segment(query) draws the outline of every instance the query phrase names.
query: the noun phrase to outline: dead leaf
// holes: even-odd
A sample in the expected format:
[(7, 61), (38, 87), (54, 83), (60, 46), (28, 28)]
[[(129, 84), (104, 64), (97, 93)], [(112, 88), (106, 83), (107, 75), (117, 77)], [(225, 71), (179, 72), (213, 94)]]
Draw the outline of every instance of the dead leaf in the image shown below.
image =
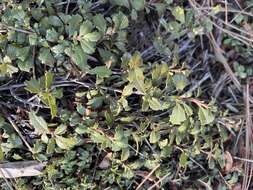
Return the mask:
[(229, 173), (231, 170), (233, 166), (233, 159), (231, 155), (227, 150), (224, 155), (225, 162), (225, 166), (224, 169), (226, 173)]
[(17, 162), (9, 162), (1, 164), (0, 165), (0, 177), (3, 178), (15, 178), (20, 177), (35, 176), (40, 175), (42, 174), (42, 170), (45, 165), (45, 164), (35, 161), (19, 161)]
[(100, 163), (98, 167), (101, 169), (106, 169), (110, 167), (111, 163), (112, 153), (108, 153), (103, 159)]

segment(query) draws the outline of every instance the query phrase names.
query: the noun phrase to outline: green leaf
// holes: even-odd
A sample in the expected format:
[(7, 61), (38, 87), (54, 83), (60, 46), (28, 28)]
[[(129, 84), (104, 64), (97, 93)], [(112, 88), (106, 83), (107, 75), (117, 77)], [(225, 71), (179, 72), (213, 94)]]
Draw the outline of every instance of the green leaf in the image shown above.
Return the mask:
[(169, 5), (174, 2), (172, 1), (174, 0), (165, 0), (166, 4)]
[(103, 78), (108, 77), (112, 74), (112, 71), (106, 67), (104, 66), (98, 66), (96, 67), (90, 71), (91, 74), (95, 74), (99, 77)]
[(58, 146), (62, 149), (69, 150), (74, 147), (77, 143), (77, 139), (73, 137), (67, 138), (60, 136), (56, 135), (55, 138), (56, 136), (56, 142), (57, 146)]
[(128, 179), (130, 179), (134, 177), (135, 175), (133, 171), (128, 167), (124, 167), (124, 172), (122, 173), (122, 177), (124, 177)]
[(121, 157), (121, 161), (125, 161), (129, 158), (130, 154), (129, 148), (124, 148), (123, 150), (122, 148)]
[(46, 72), (45, 75), (45, 88), (48, 89), (51, 87), (53, 80), (54, 76), (53, 73), (49, 72)]
[(29, 43), (31, 46), (36, 45), (38, 40), (38, 36), (35, 34), (29, 34), (28, 38), (29, 42)]
[(82, 49), (85, 53), (90, 54), (94, 53), (95, 51), (95, 46), (96, 44), (94, 42), (85, 40), (86, 39), (81, 39), (80, 42)]
[(144, 112), (148, 111), (149, 107), (149, 103), (147, 98), (144, 96), (143, 97), (142, 106), (141, 110)]
[(17, 48), (16, 49), (16, 55), (18, 59), (24, 62), (28, 56), (30, 51), (30, 47), (28, 45), (27, 47)]
[(117, 59), (115, 55), (110, 51), (106, 50), (107, 49), (98, 48), (99, 53), (102, 58), (105, 65), (111, 65), (115, 63)]
[(123, 96), (130, 96), (133, 92), (133, 85), (129, 84), (125, 86), (122, 93)]
[(1, 63), (0, 64), (0, 77), (1, 75), (4, 76), (6, 75), (13, 76), (11, 75), (15, 73), (18, 72), (18, 68), (15, 67), (11, 65), (12, 61), (11, 61), (10, 57), (6, 56), (3, 58), (3, 62)]
[(33, 66), (33, 59), (30, 55), (25, 61), (17, 60), (17, 63), (18, 67), (21, 71), (30, 72), (30, 70)]
[(46, 40), (50, 42), (56, 42), (57, 41), (59, 36), (55, 29), (48, 29), (46, 33)]
[(53, 66), (55, 61), (55, 60), (51, 53), (49, 49), (45, 48), (41, 48), (39, 53), (39, 57), (38, 57), (40, 61), (44, 64), (48, 65), (49, 66)]
[(42, 96), (41, 97), (42, 99), (45, 103), (46, 104), (50, 107), (51, 115), (52, 119), (53, 118), (57, 116), (57, 110), (56, 99), (51, 93), (47, 92), (45, 93), (41, 93)]
[(151, 109), (155, 111), (162, 110), (163, 110), (163, 108), (160, 102), (157, 98), (151, 97), (153, 98), (148, 99), (149, 105)]
[(186, 131), (187, 127), (187, 123), (186, 125), (187, 122), (184, 122), (179, 128), (178, 126), (178, 131), (182, 133), (182, 132)]
[(37, 116), (35, 112), (34, 111), (30, 111), (32, 112), (29, 112), (29, 119), (30, 123), (32, 126), (33, 128), (34, 126), (35, 132), (39, 135), (40, 135), (44, 133), (50, 133), (46, 122), (41, 116)]
[(55, 98), (60, 99), (63, 97), (63, 89), (61, 88), (57, 88), (59, 89), (54, 88), (51, 92), (51, 93)]
[(63, 44), (58, 44), (52, 47), (51, 46), (51, 51), (55, 54), (57, 55), (55, 56), (62, 55), (60, 54), (64, 53), (65, 47), (66, 49), (66, 44), (62, 43)]
[(110, 126), (115, 122), (113, 121), (115, 120), (113, 114), (111, 112), (105, 111), (104, 115), (105, 117), (106, 123), (109, 127)]
[(181, 91), (188, 85), (188, 81), (186, 77), (187, 76), (185, 76), (181, 74), (177, 74), (173, 76), (173, 82), (177, 89), (177, 90), (181, 90)]
[(2, 145), (0, 145), (0, 161), (3, 161), (4, 159), (4, 153), (2, 147)]
[(49, 16), (48, 19), (49, 24), (53, 26), (59, 27), (63, 25), (63, 23), (58, 16)]
[(149, 138), (150, 143), (155, 144), (153, 143), (157, 143), (160, 139), (160, 135), (159, 131), (157, 131), (153, 130), (150, 134), (150, 140)]
[(135, 69), (130, 71), (129, 74), (128, 79), (131, 84), (138, 90), (143, 93), (145, 93), (146, 89), (145, 90), (144, 79), (143, 70), (140, 68), (135, 68)]
[(132, 0), (131, 2), (132, 4), (132, 6), (135, 10), (139, 11), (144, 9), (145, 5), (145, 0)]
[(65, 52), (72, 60), (78, 67), (84, 71), (87, 71), (89, 68), (89, 64), (88, 66), (87, 61), (88, 57), (86, 53), (84, 53), (84, 52), (80, 46), (76, 46), (72, 48), (67, 48), (65, 51)]
[(124, 6), (125, 7), (129, 8), (130, 7), (129, 2), (128, 0), (110, 0), (110, 3), (114, 5)]
[(90, 32), (92, 33), (88, 33), (82, 36), (82, 39), (87, 41), (96, 42), (100, 39), (101, 36), (99, 32)]
[(154, 5), (157, 12), (160, 17), (162, 17), (162, 14), (163, 16), (166, 10), (167, 6), (163, 6), (165, 5), (162, 3), (155, 3)]
[(41, 141), (46, 144), (48, 143), (49, 139), (46, 133), (43, 133), (41, 136)]
[(55, 135), (60, 135), (64, 134), (67, 130), (67, 126), (62, 124), (58, 126), (54, 132)]
[(104, 97), (100, 96), (99, 97), (95, 97), (88, 101), (87, 105), (89, 105), (94, 109), (96, 109), (102, 106), (104, 99)]
[(170, 146), (165, 146), (161, 151), (161, 156), (162, 158), (166, 158), (170, 156), (172, 153), (172, 147)]
[(106, 20), (105, 20), (103, 15), (102, 14), (98, 14), (93, 17), (93, 22), (97, 29), (103, 32), (104, 34), (106, 31), (106, 26), (107, 28), (106, 24)]
[(201, 123), (201, 125), (205, 125), (209, 124), (213, 122), (215, 118), (214, 116), (210, 110), (211, 109), (206, 109), (202, 107), (199, 107), (198, 116)]
[(77, 14), (77, 15), (70, 16), (72, 17), (68, 20), (68, 24), (70, 25), (66, 26), (66, 29), (69, 36), (73, 36), (76, 31), (78, 31), (79, 27), (80, 27), (80, 23), (81, 23), (83, 19), (82, 16), (81, 16)]
[(0, 64), (0, 76), (4, 76), (6, 75), (13, 76), (11, 75), (15, 73), (18, 72), (18, 68), (15, 67), (10, 64), (4, 63), (2, 64)]
[(29, 91), (30, 93), (34, 93), (37, 94), (41, 92), (41, 87), (39, 81), (35, 79), (31, 79), (30, 81), (26, 81), (25, 84), (26, 85), (25, 89)]
[(38, 9), (35, 8), (31, 9), (31, 11), (32, 17), (38, 21), (43, 17), (42, 9)]
[(184, 9), (181, 7), (178, 6), (172, 10), (172, 15), (175, 16), (176, 20), (180, 21), (181, 23), (185, 23), (185, 16)]
[(186, 116), (185, 111), (182, 106), (178, 103), (177, 102), (174, 108), (173, 107), (172, 114), (170, 116), (170, 122), (175, 125), (179, 125), (184, 121), (186, 120)]
[(137, 21), (138, 15), (137, 11), (134, 9), (132, 9), (131, 14), (131, 19), (135, 21)]
[(50, 95), (48, 97), (48, 101), (51, 113), (51, 117), (53, 118), (57, 116), (57, 111), (56, 98), (54, 96)]
[[(85, 23), (81, 25), (79, 35), (80, 33), (81, 43), (87, 44), (86, 45), (86, 46), (90, 46), (90, 44), (93, 44), (89, 42), (97, 42), (100, 38), (101, 36), (99, 32), (91, 32), (93, 27), (92, 26), (90, 22), (85, 22)], [(87, 53), (89, 53), (88, 51)]]
[(82, 115), (85, 115), (86, 110), (84, 106), (82, 104), (78, 103), (76, 107), (77, 112)]
[(112, 19), (115, 25), (115, 28), (120, 30), (128, 27), (129, 22), (127, 16), (125, 15), (121, 12), (117, 13), (119, 14), (114, 14), (112, 17)]
[(133, 56), (131, 58), (128, 64), (129, 64), (130, 68), (132, 69), (140, 67), (143, 63), (143, 61), (139, 52), (135, 52)]
[(181, 153), (179, 160), (180, 166), (182, 167), (186, 167), (187, 165), (188, 158), (187, 154), (183, 152), (184, 153)]
[(193, 111), (191, 107), (184, 103), (181, 105), (183, 105), (185, 112), (187, 115), (187, 116), (191, 116), (193, 113)]
[(50, 138), (52, 139), (49, 139), (49, 141), (47, 145), (46, 153), (49, 154), (55, 153), (54, 152), (56, 143), (54, 138)]
[(91, 32), (93, 28), (92, 23), (89, 21), (85, 21), (87, 22), (83, 22), (80, 27), (79, 34), (81, 36), (83, 36)]

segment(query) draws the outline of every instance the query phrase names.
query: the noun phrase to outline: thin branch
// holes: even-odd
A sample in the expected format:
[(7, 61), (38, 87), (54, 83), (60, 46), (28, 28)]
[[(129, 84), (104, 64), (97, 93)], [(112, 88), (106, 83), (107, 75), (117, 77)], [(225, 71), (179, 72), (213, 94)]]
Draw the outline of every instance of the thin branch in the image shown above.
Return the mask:
[[(96, 86), (90, 83), (80, 81), (76, 80), (58, 80), (60, 81), (55, 81), (52, 86), (52, 88), (60, 87), (73, 86), (75, 84), (81, 85), (82, 86), (86, 88), (96, 88)], [(12, 89), (23, 88), (26, 86), (24, 83), (22, 84), (17, 84), (6, 86), (7, 85), (0, 86), (0, 92), (3, 91), (11, 91)], [(98, 88), (102, 88), (100, 89), (116, 92), (121, 94), (123, 93), (122, 90), (113, 88), (112, 87), (102, 86), (98, 86)], [(134, 91), (133, 94), (140, 95), (145, 95), (141, 92), (139, 91)]]
[[(246, 153), (245, 157), (246, 159), (250, 159), (251, 157), (252, 139), (252, 121), (250, 109), (249, 89), (249, 82), (247, 81), (246, 87), (244, 91), (245, 104), (246, 130), (246, 143), (245, 141), (246, 147)], [(242, 189), (245, 190), (249, 189), (249, 187), (252, 177), (253, 170), (252, 163), (246, 162), (244, 166), (245, 172), (245, 174), (243, 178)]]
[(164, 176), (158, 181), (149, 188), (148, 189), (148, 190), (152, 190), (154, 188), (165, 179), (172, 173), (168, 173)]
[(7, 119), (18, 134), (28, 149), (32, 154), (33, 152), (33, 150), (29, 144), (26, 140), (24, 136), (23, 136), (21, 132), (15, 123), (12, 119), (7, 112), (8, 111), (6, 111), (2, 109), (2, 110), (4, 113)]
[(0, 26), (0, 28), (11, 30), (18, 32), (24, 33), (27, 34), (34, 34), (34, 32), (27, 30), (22, 29), (13, 27), (14, 26), (9, 26), (5, 24), (1, 23)]
[(45, 108), (49, 108), (50, 107), (39, 104), (33, 103), (21, 98), (15, 94), (14, 90), (11, 88), (10, 90), (11, 94), (15, 99), (24, 104), (31, 105), (33, 107)]
[(137, 190), (139, 190), (143, 185), (150, 177), (160, 166), (160, 164), (159, 164), (154, 168), (152, 170), (143, 180), (138, 186), (136, 189)]
[(210, 78), (210, 74), (208, 73), (207, 72), (201, 80), (200, 80), (186, 92), (183, 96), (187, 96), (187, 95), (192, 93), (194, 91), (200, 86), (201, 86), (202, 82), (203, 83)]
[(241, 90), (241, 84), (233, 72), (228, 63), (226, 59), (223, 55), (220, 48), (216, 42), (211, 32), (210, 34), (210, 41), (211, 41), (216, 55), (216, 59), (223, 64), (225, 70), (229, 75), (231, 79), (234, 83), (236, 87), (240, 92)]

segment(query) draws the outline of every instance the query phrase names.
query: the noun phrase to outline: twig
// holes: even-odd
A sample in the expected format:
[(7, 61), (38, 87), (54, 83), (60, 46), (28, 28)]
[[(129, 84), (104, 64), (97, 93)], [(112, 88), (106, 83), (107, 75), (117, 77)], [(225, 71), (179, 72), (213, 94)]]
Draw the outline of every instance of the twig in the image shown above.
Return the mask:
[(148, 141), (146, 137), (144, 140), (145, 142), (148, 146), (150, 150), (151, 150), (154, 155), (155, 153), (155, 151)]
[(5, 27), (6, 29), (13, 30), (17, 32), (19, 32), (27, 34), (34, 34), (34, 32), (22, 29), (13, 27), (14, 26), (9, 26), (5, 24), (2, 24), (1, 22), (0, 27)]
[(219, 170), (219, 174), (222, 179), (227, 186), (229, 190), (230, 188), (231, 190), (231, 186), (226, 180), (223, 176), (221, 172)]
[[(239, 14), (234, 17), (238, 17), (238, 15), (244, 15), (248, 16), (253, 17), (253, 14), (249, 13), (251, 12), (244, 11), (253, 6), (253, 4), (250, 5), (242, 10), (232, 9), (234, 8), (229, 8), (227, 11), (230, 13), (237, 13)], [(198, 10), (213, 10), (213, 8), (211, 7), (194, 7)], [(221, 12), (225, 12), (226, 10), (224, 8), (220, 8), (219, 12), (220, 11)], [(235, 18), (233, 18), (232, 21), (229, 22), (232, 23)], [(191, 9), (187, 9), (185, 10), (189, 10)]]
[(160, 164), (159, 164), (154, 168), (153, 168), (151, 172), (146, 176), (138, 186), (136, 189), (137, 190), (139, 190), (142, 186), (150, 177), (160, 166)]
[(245, 11), (248, 9), (253, 6), (253, 4), (251, 4), (249, 5), (242, 10), (240, 11), (241, 10), (237, 11), (237, 10), (234, 12), (239, 13), (229, 22), (231, 23), (240, 15), (245, 14), (245, 15), (253, 17), (253, 15), (249, 12)]
[(33, 103), (23, 99), (17, 96), (14, 92), (12, 88), (10, 88), (11, 95), (17, 100), (20, 102), (24, 103), (22, 104), (27, 104), (32, 106), (33, 107), (45, 108), (49, 108), (50, 107), (38, 104)]
[(69, 8), (70, 0), (67, 0), (66, 11), (65, 9), (65, 14), (69, 14), (68, 13)]
[(2, 168), (0, 168), (0, 172), (4, 179), (4, 180), (9, 188), (10, 190), (14, 190), (14, 189), (6, 178), (2, 170)]
[[(246, 153), (245, 157), (246, 159), (250, 159), (252, 144), (252, 120), (250, 110), (249, 90), (249, 81), (247, 81), (246, 88), (244, 89), (245, 107), (246, 126), (246, 143), (245, 141), (246, 147)], [(245, 174), (243, 178), (242, 189), (244, 190), (248, 190), (252, 177), (253, 170), (252, 163), (246, 162), (244, 166), (246, 176)]]
[[(249, 39), (249, 38), (236, 33), (219, 26), (219, 25), (214, 22), (211, 20), (210, 20), (213, 25), (217, 28), (223, 32), (227, 34), (233, 38), (234, 38), (240, 41), (248, 46), (253, 47), (253, 45), (250, 43), (253, 42), (253, 40)], [(198, 11), (199, 14), (201, 14), (201, 16), (206, 17), (202, 12), (197, 6), (198, 4), (193, 0), (188, 0), (193, 8), (197, 11)], [(247, 33), (246, 31), (239, 29), (236, 27), (230, 24), (229, 25), (230, 27), (233, 26), (232, 28), (236, 28), (238, 30), (242, 32)], [(221, 22), (225, 23), (224, 21), (216, 17), (217, 16), (209, 15), (212, 17), (220, 20)], [(209, 13), (205, 11), (207, 14)]]
[(189, 159), (202, 169), (206, 174), (208, 174), (207, 170), (199, 163), (191, 157), (189, 157)]
[(187, 99), (191, 102), (194, 103), (200, 107), (202, 107), (206, 109), (209, 109), (209, 106), (201, 101), (197, 99), (193, 98), (189, 98), (191, 99)]
[(33, 74), (33, 78), (36, 79), (36, 60), (35, 62), (36, 56), (36, 50), (35, 46), (33, 46), (32, 53), (32, 61), (33, 59), (32, 63), (33, 61), (33, 66), (32, 70)]
[(253, 160), (239, 157), (234, 156), (233, 158), (236, 160), (238, 160), (246, 162), (253, 163)]
[(25, 137), (24, 137), (15, 123), (9, 115), (6, 110), (2, 109), (3, 112), (7, 119), (18, 134), (28, 149), (32, 154), (33, 152), (33, 150), (29, 144), (26, 140)]
[[(86, 88), (95, 88), (96, 86), (90, 83), (78, 81), (79, 80), (58, 80), (60, 81), (55, 81), (52, 86), (52, 88), (67, 86), (73, 86), (73, 84), (78, 84)], [(16, 84), (8, 86), (4, 85), (1, 87), (0, 85), (0, 92), (3, 91), (10, 91), (11, 89), (24, 88), (26, 86), (23, 82), (23, 84)], [(98, 86), (98, 88), (100, 88), (104, 90), (107, 90), (115, 92), (122, 94), (122, 90), (117, 89), (110, 87), (102, 86)], [(145, 95), (142, 92), (138, 91), (134, 91), (133, 94), (140, 95)]]
[(240, 92), (241, 90), (241, 85), (239, 81), (235, 75), (227, 62), (226, 58), (223, 55), (221, 51), (220, 46), (219, 48), (212, 34), (210, 32), (210, 39), (213, 45), (216, 56), (217, 61), (221, 62), (223, 65), (226, 72), (227, 72), (234, 83), (236, 87)]
[(160, 183), (167, 177), (171, 174), (169, 173), (168, 173), (164, 176), (154, 184), (149, 188), (148, 189), (148, 190), (152, 190), (154, 188)]
[[(212, 18), (213, 16), (213, 18), (218, 20), (226, 26), (230, 27), (238, 31), (239, 32), (244, 33), (246, 35), (251, 36), (251, 33), (246, 31), (247, 30), (243, 30), (225, 21), (224, 21), (216, 16), (214, 15), (210, 15)], [(247, 40), (247, 37), (243, 37), (245, 40)], [(216, 22), (215, 24), (212, 20), (211, 22), (216, 25)], [(238, 36), (240, 35), (238, 34), (237, 34)], [(207, 11), (206, 13), (208, 13)], [(240, 36), (242, 37), (241, 35)]]
[(234, 0), (239, 8), (242, 10), (242, 8), (239, 2), (237, 1), (239, 0)]
[(228, 24), (228, 4), (227, 0), (225, 0), (225, 23)]
[(194, 91), (204, 82), (208, 79), (210, 78), (210, 74), (208, 73), (207, 72), (201, 80), (200, 80), (193, 86), (184, 94), (184, 96), (188, 96), (187, 95), (192, 93)]

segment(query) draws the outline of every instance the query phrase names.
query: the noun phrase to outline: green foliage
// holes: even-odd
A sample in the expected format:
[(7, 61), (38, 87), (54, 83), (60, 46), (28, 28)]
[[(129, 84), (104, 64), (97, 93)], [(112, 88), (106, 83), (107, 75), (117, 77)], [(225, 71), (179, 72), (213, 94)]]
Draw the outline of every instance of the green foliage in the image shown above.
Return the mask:
[(175, 16), (176, 20), (180, 21), (181, 23), (185, 23), (185, 16), (184, 9), (182, 7), (176, 6), (178, 7), (175, 7), (172, 11), (173, 16)]
[(172, 114), (170, 116), (170, 122), (175, 125), (179, 125), (186, 120), (186, 114), (184, 108), (178, 103), (177, 102), (174, 108), (173, 107)]
[(44, 103), (50, 107), (51, 113), (52, 118), (53, 118), (57, 115), (57, 111), (56, 98), (60, 98), (61, 98), (61, 94), (59, 97), (56, 96), (57, 92), (57, 90), (55, 89), (51, 89), (51, 88), (53, 81), (53, 74), (49, 72), (46, 72), (45, 75), (38, 80), (32, 79), (30, 81), (26, 81), (26, 90), (30, 91), (29, 92), (37, 94), (41, 99), (43, 103)]
[[(12, 1), (2, 0), (0, 6), (0, 32), (0, 105), (6, 110), (32, 148), (32, 153), (27, 149), (26, 145), (10, 124), (5, 112), (0, 115), (1, 144), (0, 149), (0, 161), (30, 160), (34, 159), (46, 163), (43, 175), (38, 177), (17, 179), (14, 186), (21, 189), (135, 189), (153, 169), (152, 176), (145, 181), (142, 188), (147, 189), (160, 179), (164, 179), (159, 185), (161, 189), (171, 188), (171, 180), (180, 189), (203, 189), (200, 180), (215, 186), (220, 183), (236, 184), (242, 173), (234, 171), (223, 177), (225, 161), (223, 157), (224, 143), (228, 138), (228, 132), (220, 126), (222, 112), (217, 110), (216, 105), (211, 101), (209, 88), (201, 84), (195, 88), (197, 78), (192, 71), (205, 61), (195, 60), (195, 54), (202, 56), (203, 44), (207, 39), (204, 35), (214, 30), (212, 16), (218, 15), (222, 12), (219, 6), (212, 7), (206, 17), (202, 18), (187, 2), (168, 0), (161, 1), (127, 0), (43, 1)], [(240, 42), (224, 37), (224, 44), (228, 49), (234, 46), (237, 52), (244, 52), (244, 56), (252, 56), (252, 51), (245, 48)], [(234, 68), (236, 75), (243, 79), (252, 74), (251, 69), (236, 62)], [(238, 15), (234, 21), (241, 24), (247, 19)], [(1, 189), (8, 189), (6, 182), (2, 181)], [(7, 89), (8, 84), (13, 88)]]
[(29, 116), (30, 122), (32, 126), (35, 130), (36, 134), (41, 135), (39, 134), (49, 133), (49, 130), (46, 122), (41, 116), (37, 116), (35, 112), (34, 113), (33, 111), (29, 113)]

